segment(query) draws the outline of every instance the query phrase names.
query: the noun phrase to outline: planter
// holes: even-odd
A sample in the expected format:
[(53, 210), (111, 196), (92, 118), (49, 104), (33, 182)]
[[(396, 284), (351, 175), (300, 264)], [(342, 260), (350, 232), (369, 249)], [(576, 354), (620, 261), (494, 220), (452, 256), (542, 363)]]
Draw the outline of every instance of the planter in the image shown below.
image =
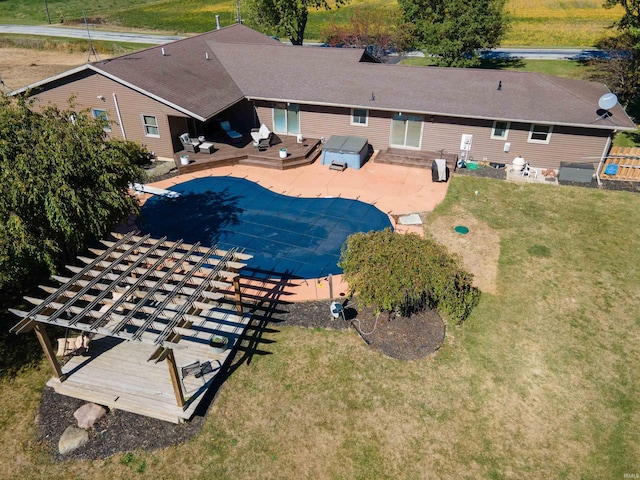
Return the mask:
[(287, 149), (285, 148), (281, 148), (279, 151), (279, 157), (284, 159), (285, 158), (287, 157)]
[(211, 351), (215, 354), (220, 354), (224, 353), (227, 349), (229, 345), (229, 340), (227, 337), (220, 335), (214, 335), (210, 342)]
[(188, 165), (190, 161), (189, 156), (190, 155), (183, 155), (180, 157), (180, 161), (181, 165)]

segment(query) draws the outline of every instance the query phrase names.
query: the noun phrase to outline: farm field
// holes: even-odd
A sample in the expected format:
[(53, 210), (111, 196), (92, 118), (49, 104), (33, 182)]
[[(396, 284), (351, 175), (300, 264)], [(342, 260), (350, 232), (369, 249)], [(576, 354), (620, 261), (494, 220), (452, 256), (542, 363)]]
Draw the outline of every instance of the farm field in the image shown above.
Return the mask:
[[(149, 29), (180, 34), (203, 32), (215, 28), (215, 15), (220, 15), (222, 26), (236, 22), (236, 3), (231, 0), (194, 1), (178, 0), (110, 0), (107, 5), (100, 2), (86, 3), (79, 0), (70, 0), (63, 2), (49, 2), (48, 15), (53, 24), (77, 25), (82, 23), (83, 11), (91, 24), (100, 25), (106, 28)], [(502, 46), (545, 46), (549, 47), (570, 46), (580, 47), (591, 46), (602, 36), (607, 34), (606, 28), (622, 15), (620, 9), (603, 9), (601, 0), (572, 0), (564, 2), (557, 2), (550, 0), (507, 0), (507, 9), (512, 19), (511, 27)], [(310, 11), (306, 35), (308, 40), (323, 40), (323, 26), (330, 22), (345, 23), (356, 7), (387, 9), (393, 8), (396, 3), (380, 0), (353, 0), (347, 5), (327, 11)], [(40, 0), (6, 0), (0, 3), (0, 23), (47, 24), (47, 12)]]
[[(521, 185), (496, 180), (454, 176), (444, 203), (429, 217), (426, 230), (457, 251), (474, 250), (474, 244), (497, 250), (495, 294), (484, 293), (477, 308), (462, 327), (449, 326), (445, 343), (435, 357), (408, 362), (391, 359), (367, 347), (354, 331), (311, 330), (271, 324), (261, 348), (265, 352), (240, 365), (225, 384), (210, 411), (200, 434), (188, 443), (155, 451), (134, 451), (99, 460), (54, 461), (38, 444), (36, 422), (40, 391), (50, 373), (44, 362), (25, 367), (17, 376), (0, 379), (0, 441), (0, 478), (47, 479), (90, 478), (254, 479), (299, 478), (461, 478), (618, 478), (637, 471), (640, 454), (640, 438), (636, 426), (640, 417), (640, 380), (635, 372), (640, 361), (639, 293), (640, 226), (626, 220), (640, 215), (640, 198), (637, 194), (538, 184)], [(460, 223), (472, 227), (465, 239), (443, 234)], [(5, 325), (13, 321), (4, 313)]]

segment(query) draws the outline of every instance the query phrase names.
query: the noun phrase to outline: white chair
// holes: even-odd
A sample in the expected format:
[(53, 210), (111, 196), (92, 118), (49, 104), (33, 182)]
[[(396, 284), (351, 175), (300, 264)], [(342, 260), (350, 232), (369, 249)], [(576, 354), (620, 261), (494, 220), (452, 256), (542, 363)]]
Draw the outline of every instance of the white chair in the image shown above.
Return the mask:
[(531, 167), (529, 163), (525, 163), (525, 164), (521, 173), (522, 177), (537, 178), (538, 174), (538, 170), (535, 168)]
[(179, 136), (181, 142), (184, 150), (193, 153), (198, 153), (198, 147), (201, 142), (197, 139), (190, 137), (188, 133), (184, 133)]
[(259, 129), (255, 128), (251, 130), (251, 135), (254, 142), (254, 147), (269, 147), (271, 143), (271, 139), (272, 133), (266, 125), (263, 123)]

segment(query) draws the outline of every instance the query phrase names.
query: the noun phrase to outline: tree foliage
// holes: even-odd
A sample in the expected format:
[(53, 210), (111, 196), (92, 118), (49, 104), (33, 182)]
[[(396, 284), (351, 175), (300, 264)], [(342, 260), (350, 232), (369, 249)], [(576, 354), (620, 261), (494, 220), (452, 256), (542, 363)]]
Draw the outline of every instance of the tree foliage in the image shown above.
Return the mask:
[(428, 54), (433, 55), (438, 65), (445, 66), (476, 66), (479, 62), (478, 50), (496, 47), (505, 34), (508, 22), (504, 12), (505, 0), (398, 0), (406, 22), (412, 23), (414, 35)]
[(402, 24), (402, 17), (398, 9), (374, 9), (358, 6), (353, 9), (348, 24), (339, 24), (332, 22), (322, 31), (326, 42), (330, 47), (341, 46), (349, 46), (365, 48), (376, 57), (381, 58), (389, 52), (402, 52), (414, 42), (407, 25)]
[(104, 120), (94, 118), (87, 111), (75, 112), (72, 107), (64, 111), (52, 106), (36, 109), (29, 100), (1, 97), (0, 98), (0, 289), (19, 285), (32, 277), (53, 272), (59, 261), (68, 259), (94, 238), (101, 237), (131, 213), (138, 210), (138, 202), (128, 193), (129, 182), (141, 180), (145, 173), (136, 165), (145, 154), (145, 148), (131, 142), (107, 139)]
[(592, 70), (591, 79), (605, 83), (618, 97), (620, 102), (626, 109), (629, 114), (637, 119), (640, 115), (640, 0), (606, 0), (604, 6), (609, 9), (619, 5), (623, 7), (624, 13), (621, 19), (612, 25), (619, 30), (618, 36), (602, 39), (596, 47), (608, 51), (607, 57), (596, 59), (591, 62)]
[(413, 234), (399, 235), (388, 229), (382, 231), (356, 234), (349, 236), (342, 248), (340, 266), (343, 270), (345, 279), (362, 304), (375, 307), (378, 311), (399, 312), (405, 314), (422, 309), (427, 306), (436, 308), (458, 324), (464, 321), (478, 301), (480, 292), (472, 286), (472, 275), (462, 269), (457, 258), (448, 254), (445, 248), (431, 240)]
[[(247, 0), (245, 4), (246, 14), (250, 22), (261, 28), (269, 30), (273, 35), (284, 36), (288, 37), (293, 45), (302, 45), (308, 18), (308, 12), (310, 8), (331, 10), (331, 4), (326, 0)], [(338, 8), (350, 0), (335, 0), (334, 5)]]
[(636, 30), (636, 36), (639, 32), (637, 30), (640, 29), (640, 0), (605, 0), (604, 4), (605, 8), (613, 8), (619, 5), (623, 7), (624, 11), (623, 17), (614, 25), (619, 29), (625, 31), (632, 29)]

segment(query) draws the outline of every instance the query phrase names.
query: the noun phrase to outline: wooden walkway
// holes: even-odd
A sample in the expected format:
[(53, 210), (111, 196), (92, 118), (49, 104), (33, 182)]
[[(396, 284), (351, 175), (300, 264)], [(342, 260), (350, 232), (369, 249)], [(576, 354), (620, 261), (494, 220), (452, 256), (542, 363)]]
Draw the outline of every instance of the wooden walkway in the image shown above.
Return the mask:
[(425, 168), (431, 168), (434, 160), (438, 158), (445, 158), (447, 166), (452, 173), (457, 167), (458, 155), (452, 154), (429, 151), (407, 150), (390, 147), (385, 150), (379, 151), (375, 158), (375, 163), (392, 164), (412, 167)]
[[(600, 175), (602, 179), (617, 181), (640, 181), (640, 148), (620, 147), (612, 147), (609, 154), (605, 160)], [(608, 174), (607, 171), (615, 171), (615, 174)], [(615, 167), (606, 168), (611, 165), (617, 166)]]
[[(102, 405), (175, 423), (189, 420), (203, 400), (206, 392), (211, 386), (217, 375), (221, 373), (234, 348), (238, 346), (250, 320), (249, 316), (240, 317), (230, 313), (225, 321), (215, 320), (202, 327), (203, 332), (220, 331), (228, 333), (228, 337), (233, 338), (233, 344), (221, 354), (215, 354), (206, 342), (201, 344), (191, 341), (187, 348), (174, 348), (174, 356), (187, 401), (184, 408), (177, 405), (169, 370), (166, 361), (159, 362), (149, 361), (156, 347), (152, 345), (105, 336), (96, 337), (90, 342), (88, 357), (78, 356), (72, 357), (61, 369), (66, 378), (62, 382), (54, 377), (46, 383), (58, 393)], [(205, 367), (210, 364), (211, 371), (198, 378), (192, 373), (182, 376), (182, 368), (196, 362)]]

